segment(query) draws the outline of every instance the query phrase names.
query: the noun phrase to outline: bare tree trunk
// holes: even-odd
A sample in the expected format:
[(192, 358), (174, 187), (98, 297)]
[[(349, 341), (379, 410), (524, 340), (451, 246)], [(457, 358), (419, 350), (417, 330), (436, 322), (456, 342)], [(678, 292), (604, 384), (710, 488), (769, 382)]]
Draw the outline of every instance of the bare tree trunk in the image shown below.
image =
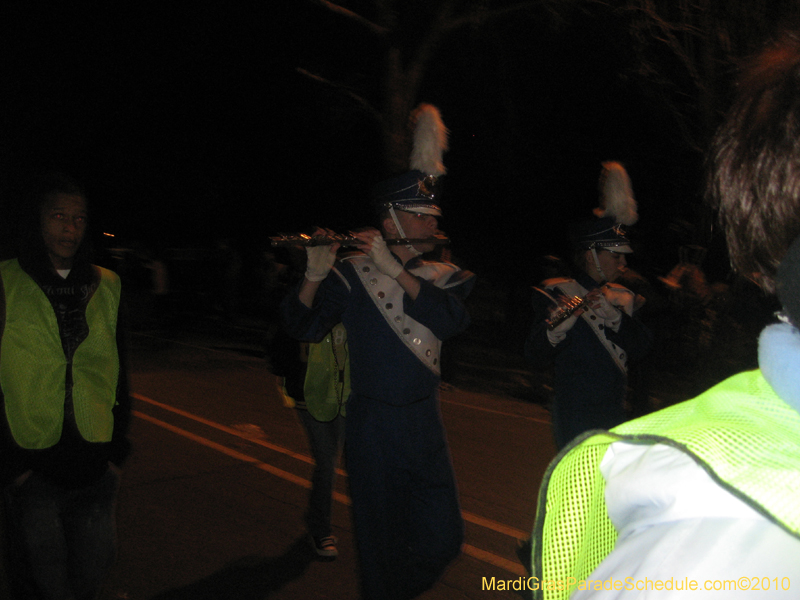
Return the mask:
[[(383, 70), (380, 76), (380, 97), (376, 103), (382, 132), (382, 152), (387, 174), (395, 174), (407, 171), (411, 147), (410, 115), (416, 104), (423, 99), (418, 97), (424, 75), (439, 43), (446, 34), (464, 25), (475, 26), (492, 16), (507, 18), (515, 12), (547, 4), (551, 0), (521, 0), (517, 3), (494, 9), (489, 8), (491, 2), (483, 0), (374, 0), (375, 20), (371, 20), (337, 4), (332, 0), (309, 0), (340, 18), (347, 19), (363, 28), (366, 33), (375, 37), (384, 52)], [(320, 81), (326, 81), (322, 78), (306, 73)], [(362, 99), (364, 107), (370, 103)], [(570, 4), (582, 0), (569, 0)]]
[(408, 124), (412, 106), (417, 94), (418, 82), (409, 81), (409, 76), (403, 71), (401, 51), (397, 48), (391, 48), (387, 54), (383, 88), (384, 98), (384, 106), (381, 112), (383, 117), (383, 144), (384, 160), (388, 172), (392, 174), (407, 171), (411, 145), (411, 139)]
[(428, 28), (426, 34), (405, 54), (399, 45), (392, 45), (386, 54), (382, 91), (383, 97), (383, 141), (384, 159), (388, 173), (394, 174), (407, 171), (412, 142), (412, 133), (409, 127), (409, 117), (419, 99), (418, 95), (426, 69), (440, 40), (453, 22), (453, 12), (457, 0), (442, 0), (434, 10), (434, 15), (427, 24)]

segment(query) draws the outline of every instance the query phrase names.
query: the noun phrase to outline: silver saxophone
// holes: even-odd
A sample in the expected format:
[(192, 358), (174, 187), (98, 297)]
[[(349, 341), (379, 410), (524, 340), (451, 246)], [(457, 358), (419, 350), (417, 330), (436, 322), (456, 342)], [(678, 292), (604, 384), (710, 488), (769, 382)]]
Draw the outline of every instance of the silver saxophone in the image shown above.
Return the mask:
[[(552, 330), (569, 318), (576, 312), (581, 309), (586, 307), (588, 303), (587, 297), (572, 296), (568, 298), (562, 297), (558, 302), (558, 309), (553, 312), (549, 318), (545, 320), (548, 329)], [(539, 288), (534, 288), (538, 291), (553, 299), (550, 294)], [(608, 285), (603, 285), (600, 289), (604, 292)]]

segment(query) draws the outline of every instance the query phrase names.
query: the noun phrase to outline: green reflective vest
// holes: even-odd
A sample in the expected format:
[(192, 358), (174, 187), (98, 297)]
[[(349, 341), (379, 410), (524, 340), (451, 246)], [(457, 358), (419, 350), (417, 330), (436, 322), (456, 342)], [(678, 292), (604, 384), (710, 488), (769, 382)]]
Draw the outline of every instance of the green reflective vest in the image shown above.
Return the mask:
[(98, 267), (100, 281), (86, 308), (85, 316), (89, 327), (89, 335), (76, 350), (70, 366), (64, 354), (56, 316), (46, 295), (31, 277), (23, 271), (16, 260), (0, 262), (5, 304), (5, 316), (0, 345), (0, 387), (4, 400), (5, 416), (16, 443), (24, 449), (46, 449), (59, 442), (64, 422), (67, 368), (72, 372), (72, 400), (76, 424), (82, 437), (90, 442), (109, 442), (112, 438), (114, 420), (112, 410), (116, 402), (119, 362), (116, 339), (116, 332), (121, 286), (118, 276), (112, 272)]
[(309, 344), (307, 368), (304, 386), (304, 397), (307, 409), (316, 420), (325, 422), (333, 420), (339, 414), (345, 416), (345, 403), (350, 393), (350, 364), (348, 358), (347, 336), (344, 325), (338, 323), (320, 343)]
[(797, 499), (800, 488), (800, 414), (778, 397), (758, 370), (733, 376), (694, 399), (621, 425), (609, 432), (588, 432), (562, 451), (548, 468), (540, 490), (533, 535), (532, 571), (539, 589), (534, 591), (534, 598), (566, 599), (575, 588), (565, 584), (585, 580), (614, 548), (617, 533), (608, 516), (604, 499), (605, 485), (599, 466), (610, 444), (619, 440), (637, 443), (670, 445), (689, 454), (723, 487), (793, 535), (800, 537), (800, 504)]

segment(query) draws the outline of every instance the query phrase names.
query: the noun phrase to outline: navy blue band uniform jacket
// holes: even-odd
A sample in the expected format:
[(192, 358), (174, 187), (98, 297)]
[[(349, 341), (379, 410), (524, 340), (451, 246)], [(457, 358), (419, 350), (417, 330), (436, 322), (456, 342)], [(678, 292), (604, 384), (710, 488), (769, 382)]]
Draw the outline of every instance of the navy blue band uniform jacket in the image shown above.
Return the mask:
[[(313, 342), (319, 341), (336, 323), (343, 323), (347, 331), (351, 362), (351, 387), (354, 394), (383, 401), (395, 405), (409, 404), (428, 396), (438, 387), (439, 377), (414, 354), (387, 322), (367, 292), (351, 261), (345, 259), (337, 262), (329, 275), (322, 283), (310, 309), (299, 301), (296, 288), (289, 294), (282, 304), (283, 317), (289, 333), (298, 339)], [(403, 312), (428, 328), (440, 340), (445, 340), (465, 330), (471, 321), (463, 302), (475, 282), (472, 273), (454, 269), (445, 290), (424, 279), (420, 279), (421, 289), (417, 299), (413, 301), (403, 293)], [(407, 271), (424, 265), (425, 261), (418, 257), (405, 264)]]
[[(546, 321), (554, 304), (541, 293), (533, 292), (533, 325), (525, 345), (525, 355), (528, 360), (542, 364), (554, 362), (554, 390), (553, 421), (557, 446), (562, 447), (578, 434), (591, 429), (609, 429), (625, 421), (624, 404), (628, 375), (620, 368), (594, 331), (582, 317), (578, 318), (574, 326), (568, 331), (564, 340), (553, 346), (547, 336)], [(618, 332), (606, 327), (604, 331), (605, 337), (625, 353), (628, 364), (643, 357), (649, 350), (652, 339), (651, 333), (635, 316), (631, 317), (622, 310), (622, 319)], [(600, 286), (590, 276), (581, 273), (575, 280), (587, 290), (590, 291)]]

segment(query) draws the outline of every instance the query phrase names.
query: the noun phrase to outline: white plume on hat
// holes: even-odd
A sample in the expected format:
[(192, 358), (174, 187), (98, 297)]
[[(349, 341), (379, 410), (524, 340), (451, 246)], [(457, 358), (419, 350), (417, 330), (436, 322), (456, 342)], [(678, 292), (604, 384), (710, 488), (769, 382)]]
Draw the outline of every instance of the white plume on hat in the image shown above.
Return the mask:
[(438, 177), (446, 173), (446, 169), (443, 163), (443, 155), (448, 147), (448, 131), (442, 120), (438, 109), (434, 105), (424, 103), (419, 105), (412, 115), (412, 119), (414, 123), (413, 148), (410, 158), (410, 166), (412, 170), (416, 170)]
[(630, 179), (625, 169), (620, 163), (612, 161), (602, 162), (603, 170), (599, 181), (600, 195), (600, 206), (593, 211), (597, 217), (611, 217), (619, 224), (630, 226), (638, 221), (637, 203), (634, 197)]

